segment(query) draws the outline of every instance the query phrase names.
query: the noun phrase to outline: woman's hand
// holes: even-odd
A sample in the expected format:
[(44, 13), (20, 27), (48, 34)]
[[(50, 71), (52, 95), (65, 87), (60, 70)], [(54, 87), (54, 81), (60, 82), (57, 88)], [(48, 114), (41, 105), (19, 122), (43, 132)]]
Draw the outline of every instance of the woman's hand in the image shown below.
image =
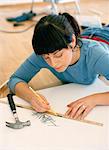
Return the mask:
[(69, 107), (66, 113), (65, 112), (65, 116), (70, 117), (68, 118), (79, 119), (84, 119), (88, 114), (97, 104), (97, 99), (99, 98), (97, 94), (93, 94), (95, 95), (92, 95), (82, 98), (71, 103), (67, 105)]
[(35, 99), (31, 99), (31, 103), (32, 107), (36, 110), (34, 111), (41, 112), (45, 112), (49, 110), (50, 108), (50, 106), (48, 102), (44, 96), (38, 93), (39, 96), (35, 96), (37, 97)]

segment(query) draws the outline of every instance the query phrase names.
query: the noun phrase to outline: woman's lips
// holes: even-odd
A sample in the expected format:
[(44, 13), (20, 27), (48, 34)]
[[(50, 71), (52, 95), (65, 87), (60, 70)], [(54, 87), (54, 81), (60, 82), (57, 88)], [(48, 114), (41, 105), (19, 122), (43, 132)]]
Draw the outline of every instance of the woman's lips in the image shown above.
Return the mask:
[(63, 67), (61, 66), (59, 67), (55, 67), (55, 69), (61, 69)]

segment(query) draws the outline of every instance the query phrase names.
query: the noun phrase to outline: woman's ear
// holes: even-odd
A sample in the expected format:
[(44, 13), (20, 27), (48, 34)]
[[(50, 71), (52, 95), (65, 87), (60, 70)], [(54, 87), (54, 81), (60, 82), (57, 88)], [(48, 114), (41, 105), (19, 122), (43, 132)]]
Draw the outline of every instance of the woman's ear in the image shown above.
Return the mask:
[(72, 36), (72, 47), (75, 48), (76, 44), (76, 38), (74, 34)]

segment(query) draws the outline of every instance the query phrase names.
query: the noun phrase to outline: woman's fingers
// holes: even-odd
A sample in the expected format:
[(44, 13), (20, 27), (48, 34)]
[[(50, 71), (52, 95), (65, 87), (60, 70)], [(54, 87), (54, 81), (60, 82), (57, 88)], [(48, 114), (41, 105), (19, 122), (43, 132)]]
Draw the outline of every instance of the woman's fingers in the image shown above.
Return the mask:
[(70, 107), (65, 114), (65, 116), (68, 116), (72, 110), (72, 108)]
[(67, 105), (69, 109), (68, 108), (67, 112), (64, 114), (71, 118), (78, 119), (79, 118), (84, 119), (88, 114), (96, 105), (96, 95), (90, 95), (85, 97), (84, 97), (73, 102)]
[(31, 100), (31, 103), (34, 109), (38, 112), (44, 112), (49, 110), (50, 109), (50, 105), (47, 104), (39, 100), (38, 101), (38, 97), (37, 100)]
[(49, 104), (49, 103), (46, 99), (42, 94), (38, 93), (38, 94), (42, 99), (43, 101), (44, 99), (44, 104), (45, 102), (48, 106)]
[(80, 104), (74, 107), (70, 107), (66, 113), (65, 115), (70, 118), (77, 119), (84, 119), (93, 108), (94, 107), (89, 106), (85, 106), (85, 105)]
[(47, 104), (41, 101), (37, 100), (36, 102), (38, 106), (39, 106), (47, 110), (50, 109), (50, 105)]
[(81, 115), (83, 114), (83, 111), (84, 113), (87, 108), (87, 106), (83, 105), (81, 105), (74, 116), (72, 117), (75, 119), (76, 119)]
[(45, 112), (47, 110), (41, 107), (36, 104), (32, 104), (32, 108), (37, 112)]
[[(72, 105), (68, 110), (66, 114), (68, 117), (73, 118), (74, 118), (74, 117), (77, 113), (82, 104), (81, 103), (77, 103), (79, 104)], [(81, 111), (80, 109), (80, 111), (79, 114)]]
[(89, 107), (85, 109), (85, 110), (81, 115), (80, 119), (83, 120), (93, 108)]
[(71, 107), (71, 105), (72, 105), (76, 102), (72, 102), (68, 104), (67, 107)]
[(79, 103), (83, 101), (80, 99), (78, 100), (76, 100), (68, 104), (67, 107), (71, 107), (78, 104)]

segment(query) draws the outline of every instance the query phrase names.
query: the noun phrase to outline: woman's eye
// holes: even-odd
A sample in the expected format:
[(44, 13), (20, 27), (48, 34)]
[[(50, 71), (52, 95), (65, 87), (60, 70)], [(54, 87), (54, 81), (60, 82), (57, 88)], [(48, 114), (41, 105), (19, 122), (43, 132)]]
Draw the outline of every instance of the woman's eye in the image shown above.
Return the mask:
[(43, 55), (44, 60), (45, 59), (48, 59), (50, 57)]
[(48, 57), (46, 56), (43, 57), (46, 59), (48, 59)]
[(62, 53), (59, 53), (55, 54), (55, 57), (61, 57), (62, 55)]
[(50, 58), (48, 57), (44, 57), (46, 60)]

